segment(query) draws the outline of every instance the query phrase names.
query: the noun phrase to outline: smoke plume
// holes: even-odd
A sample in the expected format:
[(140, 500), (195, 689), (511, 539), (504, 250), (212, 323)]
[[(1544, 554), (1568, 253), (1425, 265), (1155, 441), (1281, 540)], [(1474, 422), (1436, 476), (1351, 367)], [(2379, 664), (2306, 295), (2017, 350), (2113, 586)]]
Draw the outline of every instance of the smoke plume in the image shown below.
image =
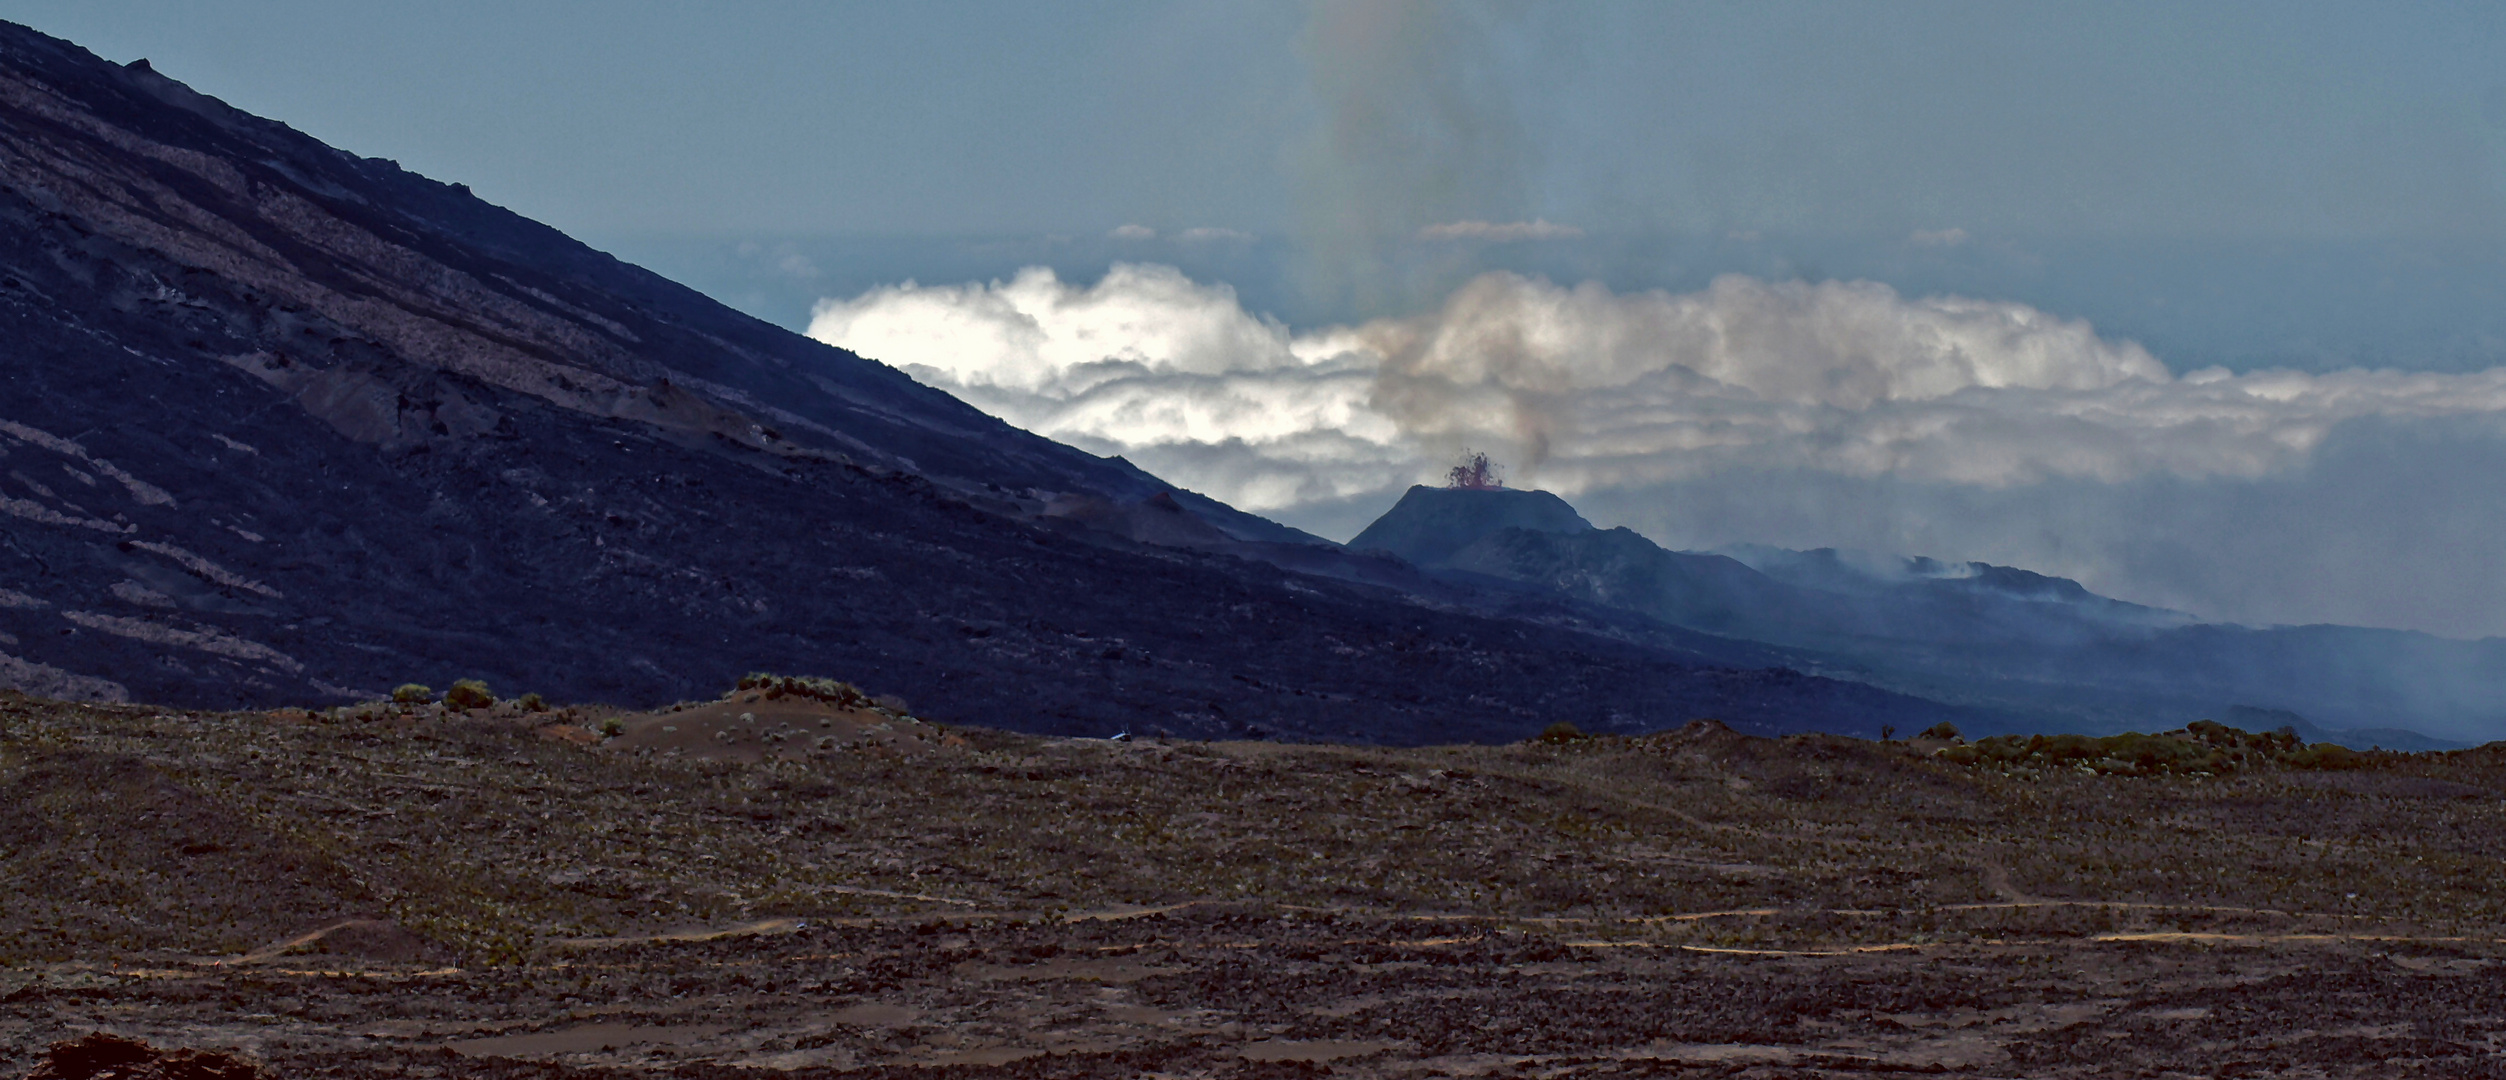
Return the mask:
[(1320, 122), (1298, 156), (1299, 250), (1304, 254), (1303, 285), (1317, 299), (1339, 300), (1352, 310), (1377, 311), (1414, 307), (1412, 265), (1401, 248), (1434, 228), (1476, 225), (1529, 218), (1540, 154), (1518, 110), (1521, 96), (1497, 53), (1495, 28), (1510, 16), (1494, 5), (1454, 0), (1320, 0), (1311, 4), (1302, 46)]

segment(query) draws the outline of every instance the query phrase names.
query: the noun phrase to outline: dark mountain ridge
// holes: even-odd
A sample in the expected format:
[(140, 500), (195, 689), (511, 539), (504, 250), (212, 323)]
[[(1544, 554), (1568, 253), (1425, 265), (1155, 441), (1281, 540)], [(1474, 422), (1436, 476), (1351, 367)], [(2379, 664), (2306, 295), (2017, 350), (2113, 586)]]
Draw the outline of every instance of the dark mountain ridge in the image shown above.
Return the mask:
[[(1669, 551), (1626, 528), (1596, 529), (1548, 493), (1416, 489), (1352, 543), (1384, 547), (1450, 578), (1502, 580), (1649, 616), (1670, 625), (1790, 649), (1807, 669), (1986, 710), (2011, 729), (2152, 730), (2245, 708), (2303, 712), (2338, 741), (2401, 747), (2453, 745), (2424, 731), (2477, 741), (2506, 735), (2506, 640), (2463, 642), (2406, 632), (2330, 626), (2260, 628), (2198, 623), (2185, 615), (2097, 596), (2074, 581), (2004, 566), (1741, 546), (1728, 554)], [(1542, 506), (1538, 521), (1517, 508)]]
[(484, 677), (502, 691), (640, 704), (707, 695), (754, 668), (839, 675), (905, 698), (930, 717), (1047, 732), (1146, 730), (1411, 742), (1518, 737), (1561, 719), (1595, 730), (1647, 730), (1711, 714), (1745, 730), (1866, 732), (1963, 712), (1876, 689), (1765, 667), (1773, 652), (1542, 594), (1431, 583), (1397, 562), (1358, 556), (992, 419), (891, 369), (739, 314), (468, 194), (231, 109), (139, 64), (118, 66), (20, 26), (0, 25), (0, 683), (41, 693), (221, 707), (319, 702), (378, 693), (399, 682)]
[[(220, 358), (261, 374), (387, 356), (529, 395), (590, 415), (635, 419), (697, 439), (718, 438), (787, 456), (827, 451), (948, 481), (1146, 495), (1167, 487), (1121, 461), (1100, 459), (1021, 431), (881, 364), (829, 361), (850, 354), (730, 311), (700, 294), (587, 247), (550, 228), (383, 160), (357, 157), (198, 93), (138, 62), (120, 68), (68, 44), (14, 26), (0, 36), (9, 78), (0, 88), (11, 126), (8, 167), (12, 192), (89, 231), (81, 240), (157, 253), (177, 264), (152, 296), (119, 299), (157, 305), (169, 317), (204, 309), (179, 278), (208, 274), (287, 315), (289, 337), (225, 342), (263, 347)], [(308, 409), (359, 441), (407, 445), (393, 421), (354, 410), (366, 380), (341, 372), (319, 389), (332, 404)], [(195, 317), (192, 350), (213, 344)], [(301, 377), (264, 374), (293, 393)]]

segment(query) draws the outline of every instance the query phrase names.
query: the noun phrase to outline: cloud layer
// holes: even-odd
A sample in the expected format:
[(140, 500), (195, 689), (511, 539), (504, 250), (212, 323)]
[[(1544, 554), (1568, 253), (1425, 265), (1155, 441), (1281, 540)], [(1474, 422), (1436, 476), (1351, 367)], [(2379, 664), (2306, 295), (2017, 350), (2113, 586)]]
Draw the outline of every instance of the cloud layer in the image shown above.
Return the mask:
[[(2327, 441), (2343, 430), (2443, 425), (2454, 431), (2506, 430), (2506, 369), (2456, 375), (2393, 371), (2175, 373), (2144, 349), (2026, 305), (1949, 297), (1908, 298), (1873, 282), (1776, 283), (1728, 275), (1699, 293), (1620, 293), (1493, 272), (1470, 281), (1432, 312), (1302, 333), (1245, 311), (1228, 287), (1195, 283), (1169, 267), (1120, 264), (1092, 287), (1064, 282), (1040, 268), (991, 284), (889, 287), (819, 305), (811, 335), (889, 362), (1035, 432), (1133, 460), (1169, 479), (1242, 506), (1307, 524), (1434, 476), (1464, 444), (1497, 452), (1516, 483), (1620, 508), (1620, 518), (1672, 543), (1764, 541), (1844, 545), (1910, 540), (1901, 520), (1872, 535), (1873, 502), (1968, 505), (1978, 534), (1925, 527), (1920, 538), (1942, 557), (1981, 555), (2110, 576), (2090, 583), (2123, 593), (2163, 575), (2065, 547), (2061, 535), (2013, 544), (2023, 519), (1975, 506), (2041, 506), (2067, 492), (2170, 490), (2214, 502), (2220, 485), (2292, 484)], [(1809, 490), (1856, 520), (1798, 522), (1783, 535), (1720, 535), (1712, 525), (1648, 511), (1638, 492), (1715, 489), (1740, 477), (1776, 502)], [(2165, 599), (2201, 604), (2173, 581)]]
[(2088, 325), (2013, 303), (1947, 298), (1908, 299), (1872, 282), (1774, 283), (1727, 275), (1702, 292), (1617, 294), (1591, 284), (1570, 289), (1505, 273), (1476, 278), (1430, 315), (1368, 324), (1354, 333), (1381, 365), (1369, 405), (1393, 419), (1405, 435), (1434, 444), (1509, 442), (1537, 482), (1567, 492), (1744, 469), (1795, 468), (1855, 476), (2003, 487), (2064, 478), (2119, 482), (2147, 475), (2258, 477), (2296, 465), (2338, 423), (2364, 418), (2506, 413), (2506, 370), (2463, 375), (2354, 371), (2319, 374), (2202, 370), (2180, 377), (2136, 344), (2103, 340)]
[(809, 334), (889, 363), (1029, 430), (1101, 453), (1125, 455), (1152, 472), (1247, 509), (1270, 513), (1407, 484), (1418, 470), (1416, 449), (1390, 418), (1368, 406), (1380, 362), (1346, 331), (1298, 337), (1277, 321), (1248, 314), (1227, 286), (1195, 284), (1172, 267), (1119, 263), (1092, 287), (1063, 282), (1048, 268), (1027, 268), (1008, 281), (948, 286), (899, 285), (817, 305)]

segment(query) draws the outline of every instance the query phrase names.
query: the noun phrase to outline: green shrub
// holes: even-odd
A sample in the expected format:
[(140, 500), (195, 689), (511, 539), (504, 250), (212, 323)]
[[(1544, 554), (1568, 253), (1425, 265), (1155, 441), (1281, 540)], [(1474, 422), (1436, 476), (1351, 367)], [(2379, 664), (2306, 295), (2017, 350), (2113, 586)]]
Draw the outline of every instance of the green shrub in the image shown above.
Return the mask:
[(517, 704), (524, 712), (537, 713), (549, 711), (550, 707), (541, 695), (535, 692), (531, 692), (523, 695), (517, 700)]
[(2290, 754), (2288, 761), (2292, 766), (2305, 769), (2352, 769), (2365, 767), (2370, 760), (2366, 755), (2334, 743), (2316, 743)]
[(483, 681), (473, 679), (457, 680), (446, 693), (444, 699), (446, 706), (462, 709), (488, 708), (496, 704), (497, 699)]
[(768, 699), (794, 696), (826, 701), (842, 706), (858, 708), (870, 705), (870, 699), (862, 690), (850, 683), (821, 678), (781, 676), (761, 672), (749, 674), (738, 681), (734, 692), (759, 691)]
[(1944, 720), (1924, 730), (1919, 737), (1930, 739), (1957, 740), (1962, 738), (1961, 732), (1955, 725)]
[(422, 684), (406, 683), (392, 690), (391, 700), (396, 703), (414, 704), (430, 702), (434, 696), (431, 688)]
[(1550, 724), (1537, 736), (1536, 741), (1551, 744), (1563, 744), (1582, 740), (1589, 737), (1571, 722), (1560, 720)]

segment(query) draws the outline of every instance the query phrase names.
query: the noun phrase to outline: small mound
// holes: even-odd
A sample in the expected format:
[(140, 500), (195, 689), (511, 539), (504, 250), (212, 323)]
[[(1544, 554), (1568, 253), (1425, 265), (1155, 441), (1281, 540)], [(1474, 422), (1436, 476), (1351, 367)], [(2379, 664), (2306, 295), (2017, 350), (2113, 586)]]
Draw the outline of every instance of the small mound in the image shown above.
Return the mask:
[(616, 717), (616, 735), (605, 744), (609, 749), (648, 752), (690, 759), (756, 762), (769, 759), (794, 760), (848, 754), (909, 758), (969, 746), (966, 740), (890, 705), (874, 701), (849, 684), (827, 680), (757, 675), (742, 679), (739, 687), (718, 701), (675, 705), (667, 709)]
[(139, 1041), (99, 1032), (74, 1040), (53, 1043), (42, 1061), (24, 1080), (262, 1080), (266, 1075), (254, 1063), (229, 1053), (191, 1049), (162, 1050)]
[(374, 899), (357, 877), (326, 854), (265, 826), (136, 756), (75, 750), (20, 750), (15, 774), (0, 779), (0, 880), (8, 881), (5, 908), (17, 930), (0, 938), (0, 962), (72, 960), (98, 949), (233, 954), (348, 912), (372, 909)]
[(399, 963), (442, 962), (450, 960), (452, 956), (434, 943), (387, 918), (352, 918), (326, 925), (286, 943), (292, 949), (327, 956)]
[(1735, 730), (1720, 720), (1712, 718), (1696, 718), (1676, 729), (1658, 732), (1642, 737), (1644, 743), (1667, 750), (1717, 757), (1737, 751), (1752, 741), (1752, 737)]

